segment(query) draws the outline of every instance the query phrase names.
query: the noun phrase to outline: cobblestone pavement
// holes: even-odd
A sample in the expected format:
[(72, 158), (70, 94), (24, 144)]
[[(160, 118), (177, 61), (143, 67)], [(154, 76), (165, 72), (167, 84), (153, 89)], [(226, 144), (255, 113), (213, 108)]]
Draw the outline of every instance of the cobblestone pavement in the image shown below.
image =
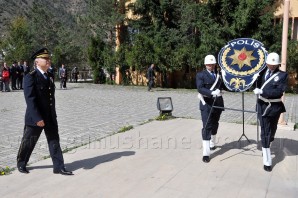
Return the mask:
[[(200, 119), (200, 113), (198, 107), (197, 90), (173, 89), (167, 89), (157, 88), (152, 92), (148, 92), (146, 87), (100, 85), (77, 83), (69, 83), (67, 90), (56, 89), (56, 104), (58, 119), (61, 145), (63, 150), (69, 148), (87, 143), (115, 133), (125, 126), (131, 125), (136, 126), (144, 123), (150, 119), (153, 119), (159, 115), (156, 104), (158, 97), (172, 97), (173, 104), (174, 108), (173, 115), (177, 117)], [(24, 126), (24, 121), (25, 103), (22, 91), (14, 91), (16, 92), (4, 93), (0, 92), (0, 114), (1, 118), (0, 127), (0, 167), (8, 166), (15, 167), (17, 153)], [(256, 97), (253, 93), (231, 93), (227, 92), (223, 95), (226, 107), (237, 109), (242, 109), (242, 97), (244, 97), (244, 109), (254, 111), (255, 107)], [(298, 123), (297, 95), (287, 94), (285, 102), (287, 111), (285, 117), (288, 122)], [(37, 161), (49, 156), (49, 153), (44, 133), (43, 132), (34, 150), (29, 163)], [(242, 123), (242, 111), (225, 110), (220, 120), (224, 122)], [(255, 113), (245, 113), (244, 116), (246, 124), (256, 124), (256, 117)]]

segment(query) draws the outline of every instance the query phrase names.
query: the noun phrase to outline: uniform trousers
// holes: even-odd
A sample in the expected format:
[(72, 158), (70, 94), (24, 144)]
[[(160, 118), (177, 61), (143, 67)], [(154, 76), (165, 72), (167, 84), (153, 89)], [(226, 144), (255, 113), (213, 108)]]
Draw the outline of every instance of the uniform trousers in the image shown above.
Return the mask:
[(148, 84), (148, 91), (151, 90), (154, 85), (154, 79), (149, 79)]
[(12, 82), (11, 86), (13, 90), (17, 88), (16, 86), (17, 82), (17, 77), (13, 75), (12, 74), (11, 81)]
[[(201, 116), (203, 124), (202, 133), (202, 139), (205, 140), (209, 140), (211, 139), (211, 135), (216, 135), (219, 125), (219, 121), (222, 111), (222, 110), (214, 108), (213, 107), (210, 117), (209, 114), (211, 110), (211, 106), (207, 106), (207, 104), (205, 104), (205, 108), (202, 110), (201, 111)], [(209, 120), (208, 120), (208, 116), (209, 116)], [(208, 123), (207, 124), (207, 119), (208, 121)]]
[(60, 82), (60, 88), (66, 88), (66, 83), (67, 79), (65, 77), (61, 77)]
[(17, 158), (17, 163), (18, 167), (22, 166), (26, 166), (28, 162), (34, 148), (38, 140), (43, 129), (44, 129), (49, 148), (50, 155), (52, 159), (54, 169), (59, 169), (64, 168), (64, 161), (59, 141), (58, 126), (56, 125), (46, 125), (45, 127), (31, 126), (25, 125), (24, 130), (23, 138), (22, 139)]
[(17, 88), (19, 89), (23, 89), (23, 76), (19, 76), (17, 80)]
[(280, 115), (280, 112), (279, 114), (272, 116), (263, 116), (260, 114), (258, 114), (259, 122), (260, 120), (261, 132), (261, 139), (262, 147), (265, 148), (270, 148), (270, 144), (274, 139), (275, 134), (277, 129), (277, 126)]

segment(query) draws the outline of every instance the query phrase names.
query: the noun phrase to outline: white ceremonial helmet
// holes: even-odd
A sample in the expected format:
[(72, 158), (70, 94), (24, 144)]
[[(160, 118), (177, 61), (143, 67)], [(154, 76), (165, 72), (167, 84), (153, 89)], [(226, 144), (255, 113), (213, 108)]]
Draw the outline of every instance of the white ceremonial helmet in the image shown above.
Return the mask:
[(280, 58), (278, 54), (274, 52), (269, 54), (268, 55), (266, 59), (266, 64), (273, 65), (279, 65), (280, 63)]
[(204, 60), (204, 62), (205, 66), (207, 64), (216, 64), (216, 58), (212, 55), (207, 55)]

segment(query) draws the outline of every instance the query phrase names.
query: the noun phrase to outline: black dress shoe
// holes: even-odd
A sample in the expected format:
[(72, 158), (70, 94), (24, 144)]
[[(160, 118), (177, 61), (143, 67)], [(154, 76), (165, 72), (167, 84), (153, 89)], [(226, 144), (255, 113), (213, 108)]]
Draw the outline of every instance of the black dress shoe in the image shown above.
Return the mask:
[(210, 159), (209, 156), (203, 156), (203, 157), (202, 161), (206, 163), (209, 163)]
[(68, 175), (72, 175), (74, 174), (70, 171), (68, 171), (64, 168), (60, 168), (62, 169), (54, 169), (53, 172), (55, 174)]
[(30, 172), (25, 168), (27, 167), (19, 166), (18, 169), (19, 172), (27, 174)]
[(264, 165), (264, 170), (268, 172), (271, 172), (272, 171), (272, 167), (270, 166), (268, 166)]
[(216, 148), (216, 146), (212, 147), (210, 147), (210, 150), (215, 150)]

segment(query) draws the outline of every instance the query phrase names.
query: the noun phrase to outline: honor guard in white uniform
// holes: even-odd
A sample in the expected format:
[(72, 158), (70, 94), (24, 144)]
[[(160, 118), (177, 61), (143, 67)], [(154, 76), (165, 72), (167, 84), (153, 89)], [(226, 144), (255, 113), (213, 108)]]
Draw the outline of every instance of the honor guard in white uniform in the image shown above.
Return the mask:
[(286, 112), (285, 107), (281, 99), (286, 89), (288, 76), (286, 72), (279, 70), (280, 62), (280, 56), (276, 53), (270, 53), (267, 57), (266, 61), (267, 69), (263, 70), (260, 74), (259, 78), (256, 82), (256, 88), (252, 91), (258, 96), (257, 105), (258, 119), (260, 123), (261, 129), (261, 138), (264, 170), (270, 172), (272, 169), (272, 162), (270, 148), (270, 144), (274, 139), (277, 128), (278, 121), (281, 113)]
[(218, 108), (212, 108), (212, 105), (220, 107), (224, 107), (224, 103), (223, 99), (221, 95), (221, 91), (223, 87), (222, 79), (221, 79), (220, 74), (216, 69), (216, 58), (212, 55), (207, 55), (204, 60), (204, 62), (206, 69), (201, 72), (197, 73), (196, 78), (196, 83), (198, 92), (198, 97), (200, 101), (200, 106), (201, 116), (203, 124), (202, 132), (203, 146), (203, 162), (209, 163), (210, 159), (210, 149), (213, 150), (216, 148), (215, 146), (217, 130), (218, 130), (220, 116), (223, 110)]

